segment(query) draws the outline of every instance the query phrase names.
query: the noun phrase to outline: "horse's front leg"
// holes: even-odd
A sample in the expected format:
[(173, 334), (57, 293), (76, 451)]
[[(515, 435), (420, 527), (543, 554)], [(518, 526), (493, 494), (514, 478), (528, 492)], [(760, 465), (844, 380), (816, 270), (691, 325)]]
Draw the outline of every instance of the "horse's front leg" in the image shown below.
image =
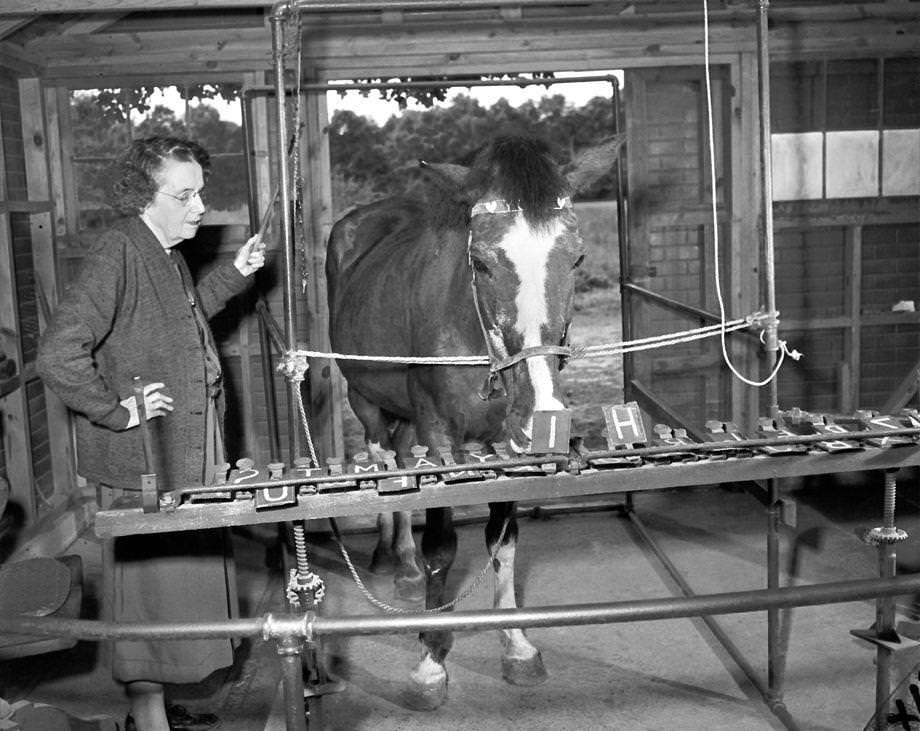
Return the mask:
[[(434, 508), (426, 510), (426, 523), (421, 545), (427, 582), (426, 608), (431, 609), (445, 605), (447, 575), (456, 555), (457, 539), (453, 524), (451, 508)], [(433, 710), (441, 706), (447, 698), (448, 675), (445, 665), (445, 659), (452, 646), (453, 636), (450, 630), (426, 631), (419, 634), (422, 645), (422, 659), (411, 674), (409, 702), (412, 707), (421, 710)]]
[[(517, 607), (514, 578), (514, 565), (518, 531), (514, 502), (490, 503), (490, 516), (486, 528), (486, 542), (490, 557), (494, 555), (493, 567), (496, 573), (494, 604), (495, 609), (513, 609)], [(548, 677), (539, 651), (529, 642), (523, 629), (501, 629), (501, 640), (503, 648), (502, 663), (503, 678), (514, 685), (531, 686), (544, 682)]]

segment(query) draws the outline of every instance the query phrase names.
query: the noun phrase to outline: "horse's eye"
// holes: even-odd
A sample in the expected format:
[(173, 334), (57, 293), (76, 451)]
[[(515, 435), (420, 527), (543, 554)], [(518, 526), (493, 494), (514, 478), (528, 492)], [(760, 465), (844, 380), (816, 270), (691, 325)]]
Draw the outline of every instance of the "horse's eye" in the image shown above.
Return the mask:
[(573, 269), (577, 268), (583, 263), (585, 256), (586, 255), (582, 254), (576, 260), (573, 265)]
[(479, 259), (473, 258), (472, 263), (473, 267), (476, 272), (485, 275), (489, 275), (489, 269), (485, 263)]

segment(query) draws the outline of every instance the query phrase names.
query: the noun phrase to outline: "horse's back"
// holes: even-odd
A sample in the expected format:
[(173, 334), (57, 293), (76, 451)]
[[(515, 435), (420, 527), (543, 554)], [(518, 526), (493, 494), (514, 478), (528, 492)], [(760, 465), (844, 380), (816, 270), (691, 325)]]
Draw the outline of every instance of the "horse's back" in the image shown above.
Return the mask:
[(400, 198), (388, 198), (354, 208), (347, 213), (334, 224), (330, 233), (326, 255), (326, 270), (331, 300), (335, 283), (351, 269), (378, 244), (396, 237), (404, 240), (419, 231), (422, 212), (419, 206), (412, 201)]

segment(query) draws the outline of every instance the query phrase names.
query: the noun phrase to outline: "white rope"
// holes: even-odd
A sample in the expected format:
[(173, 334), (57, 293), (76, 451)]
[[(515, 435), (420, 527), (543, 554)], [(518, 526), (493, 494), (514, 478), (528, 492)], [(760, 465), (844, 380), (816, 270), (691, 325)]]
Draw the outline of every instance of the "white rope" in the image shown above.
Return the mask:
[[(590, 346), (573, 347), (569, 358), (596, 357), (650, 349), (688, 342), (718, 335), (723, 332), (732, 332), (750, 327), (757, 323), (763, 316), (758, 313), (745, 318), (689, 330), (616, 343)], [(459, 356), (394, 356), (346, 354), (334, 352), (300, 349), (289, 351), (285, 354), (285, 359), (296, 359), (311, 358), (420, 365), (464, 365), (477, 366), (490, 365), (490, 357), (483, 355)], [(278, 367), (279, 371), (286, 371), (285, 360)]]
[(803, 356), (797, 351), (789, 351), (785, 341), (779, 340), (779, 357), (772, 370), (766, 378), (760, 381), (751, 380), (737, 370), (728, 353), (725, 334), (728, 330), (725, 324), (725, 306), (720, 279), (720, 246), (717, 207), (717, 193), (715, 153), (715, 141), (710, 60), (709, 27), (709, 13), (708, 0), (703, 0), (703, 26), (705, 83), (707, 107), (707, 124), (711, 193), (710, 198), (713, 229), (714, 261), (714, 280), (721, 321), (720, 331), (722, 356), (725, 363), (736, 377), (746, 384), (756, 387), (767, 386), (777, 375), (787, 354), (797, 361)]

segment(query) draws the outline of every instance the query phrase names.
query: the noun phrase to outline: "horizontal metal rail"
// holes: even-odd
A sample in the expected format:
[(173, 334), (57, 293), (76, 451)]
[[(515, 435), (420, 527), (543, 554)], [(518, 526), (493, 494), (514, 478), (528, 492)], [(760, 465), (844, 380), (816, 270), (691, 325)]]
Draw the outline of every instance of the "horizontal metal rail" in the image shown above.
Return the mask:
[(437, 630), (469, 630), (593, 625), (752, 612), (778, 608), (823, 605), (920, 592), (920, 573), (885, 579), (860, 579), (790, 587), (677, 597), (526, 608), (459, 611), (436, 614), (362, 615), (339, 617), (325, 617), (308, 614), (278, 616), (269, 614), (259, 618), (201, 623), (137, 623), (123, 624), (102, 621), (45, 617), (0, 617), (0, 632), (36, 636), (62, 636), (82, 640), (111, 640), (198, 639), (221, 637), (261, 637), (266, 640), (294, 635), (309, 641), (322, 636), (403, 633)]

